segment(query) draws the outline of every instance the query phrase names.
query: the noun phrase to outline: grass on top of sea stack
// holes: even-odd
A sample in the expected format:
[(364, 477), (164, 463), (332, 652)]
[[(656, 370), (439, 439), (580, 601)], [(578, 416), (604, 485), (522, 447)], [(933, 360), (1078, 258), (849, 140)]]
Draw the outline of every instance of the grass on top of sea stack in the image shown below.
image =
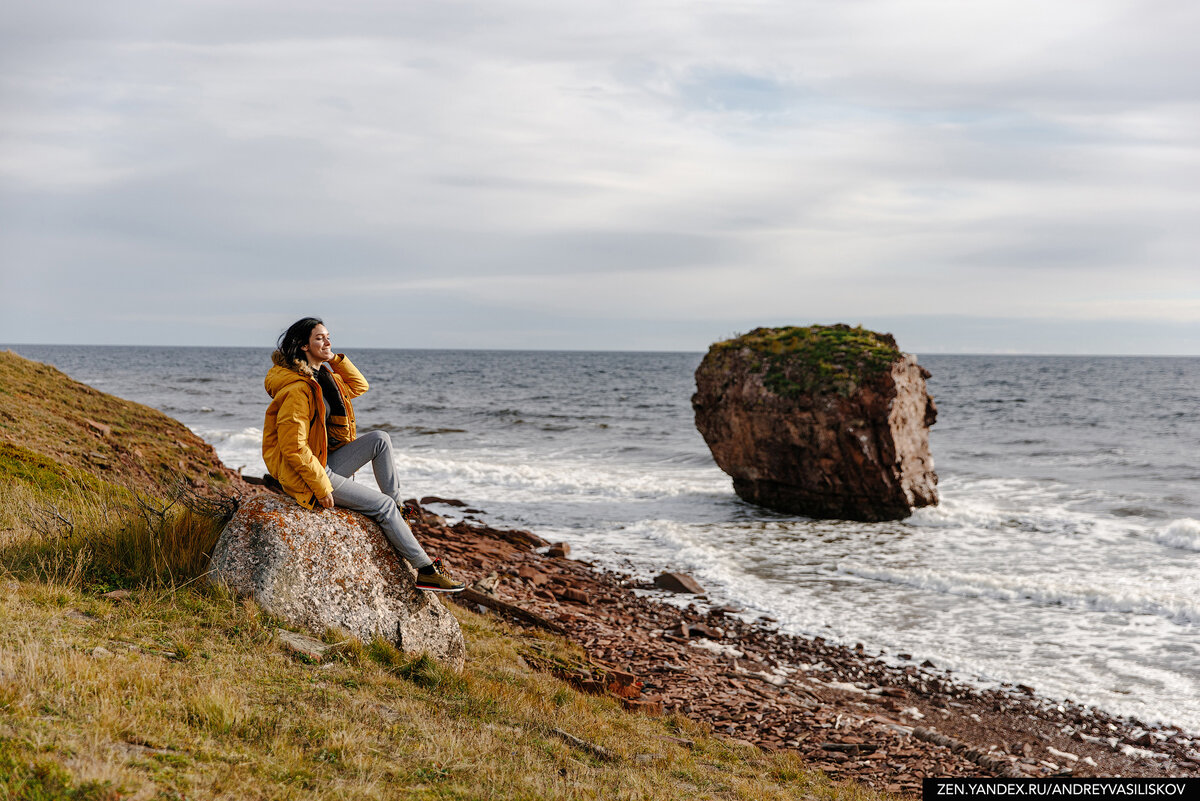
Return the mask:
[(871, 331), (862, 326), (832, 325), (791, 326), (776, 328), (757, 328), (745, 334), (714, 344), (713, 350), (719, 352), (749, 350), (754, 354), (750, 369), (762, 373), (764, 385), (780, 396), (793, 397), (802, 394), (836, 393), (845, 396), (852, 395), (859, 385), (881, 375), (902, 355), (892, 336)]
[[(108, 600), (76, 582), (40, 582), (0, 578), (0, 798), (282, 798), (337, 799), (365, 798), (766, 799), (878, 797), (854, 785), (838, 785), (805, 768), (794, 754), (767, 754), (751, 746), (713, 738), (682, 716), (648, 717), (623, 711), (614, 699), (582, 695), (554, 677), (531, 670), (518, 651), (535, 640), (540, 649), (578, 658), (577, 647), (561, 639), (516, 629), (449, 604), (463, 628), (468, 648), (467, 667), (458, 675), (425, 658), (406, 657), (387, 644), (346, 642), (320, 665), (288, 652), (274, 632), (279, 624), (254, 606), (213, 589), (139, 590), (125, 600)], [(604, 750), (607, 755), (566, 741), (555, 728)]]

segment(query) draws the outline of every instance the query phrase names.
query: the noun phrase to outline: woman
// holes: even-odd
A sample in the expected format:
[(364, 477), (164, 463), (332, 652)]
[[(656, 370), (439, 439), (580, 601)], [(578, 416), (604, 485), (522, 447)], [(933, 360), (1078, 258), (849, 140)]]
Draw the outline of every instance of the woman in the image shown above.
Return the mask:
[[(344, 354), (333, 354), (329, 332), (320, 319), (309, 317), (297, 321), (280, 336), (264, 385), (272, 400), (266, 414), (263, 431), (263, 457), (269, 471), (287, 493), (308, 509), (342, 507), (361, 512), (377, 522), (393, 546), (418, 572), (416, 587), (430, 591), (459, 592), (465, 587), (448, 576), (438, 559), (430, 560), (401, 515), (402, 502), (392, 456), (392, 445), (388, 433), (374, 430), (357, 438), (352, 400), (368, 391), (367, 381)], [(370, 461), (379, 492), (349, 479), (355, 472)]]

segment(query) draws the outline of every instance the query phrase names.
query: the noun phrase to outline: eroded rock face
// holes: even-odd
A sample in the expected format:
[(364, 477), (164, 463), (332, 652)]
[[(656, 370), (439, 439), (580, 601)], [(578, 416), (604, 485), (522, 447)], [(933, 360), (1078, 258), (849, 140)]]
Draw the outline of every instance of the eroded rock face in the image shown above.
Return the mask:
[(250, 596), (267, 612), (317, 633), (336, 626), (367, 642), (377, 633), (410, 654), (424, 651), (458, 671), (463, 664), (466, 649), (458, 622), (433, 594), (415, 588), (415, 575), (388, 542), (378, 525), (362, 515), (338, 508), (312, 512), (285, 498), (262, 494), (244, 502), (222, 532), (212, 556), (210, 580), (227, 585), (240, 595)]
[(693, 398), (696, 423), (719, 467), (732, 477), (735, 491), (743, 500), (786, 512), (813, 517), (872, 521), (907, 518), (913, 508), (937, 504), (936, 478), (927, 433), (936, 418), (936, 407), (925, 386), (929, 374), (912, 355), (900, 353), (891, 336), (843, 326), (814, 326), (806, 328), (758, 329), (736, 339), (713, 345), (696, 372), (697, 392)]

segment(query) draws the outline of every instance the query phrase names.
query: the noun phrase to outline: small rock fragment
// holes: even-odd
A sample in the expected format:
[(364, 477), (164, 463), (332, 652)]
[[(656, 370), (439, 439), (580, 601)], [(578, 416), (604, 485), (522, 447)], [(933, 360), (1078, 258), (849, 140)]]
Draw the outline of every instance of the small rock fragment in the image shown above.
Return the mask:
[(517, 574), (520, 578), (524, 579), (536, 587), (544, 584), (548, 582), (549, 578), (535, 568), (527, 565), (523, 565), (518, 568)]
[(306, 657), (316, 662), (320, 662), (330, 646), (320, 641), (305, 635), (283, 629), (276, 629), (276, 634), (280, 641), (287, 649)]
[(92, 419), (84, 418), (84, 422), (90, 427), (101, 435), (105, 437), (111, 436), (112, 432), (111, 426), (91, 420)]
[(499, 577), (497, 571), (493, 571), (485, 577), (472, 584), (471, 588), (478, 592), (488, 595), (494, 598), (498, 597), (497, 590), (499, 582)]
[(558, 593), (558, 598), (582, 604), (590, 604), (591, 600), (589, 596), (585, 591), (571, 587), (567, 587)]
[(662, 740), (676, 744), (686, 749), (691, 750), (695, 748), (695, 742), (689, 739), (674, 737), (667, 735), (651, 735), (655, 739)]
[(664, 572), (654, 579), (654, 585), (658, 588), (669, 592), (699, 594), (704, 592), (703, 588), (690, 575), (674, 572)]
[(724, 638), (724, 633), (721, 629), (709, 626), (703, 623), (694, 623), (689, 626), (689, 634), (693, 636), (699, 636), (714, 640)]
[(419, 502), (422, 506), (430, 504), (440, 504), (455, 507), (464, 507), (468, 506), (465, 502), (457, 499), (450, 499), (432, 495), (420, 498)]
[(582, 750), (595, 756), (604, 761), (614, 761), (618, 758), (606, 749), (601, 746), (586, 741), (557, 728), (551, 728), (551, 732), (562, 739), (575, 748)]
[(1050, 746), (1047, 746), (1047, 751), (1057, 757), (1073, 761), (1079, 760), (1079, 756), (1075, 754), (1058, 750)]

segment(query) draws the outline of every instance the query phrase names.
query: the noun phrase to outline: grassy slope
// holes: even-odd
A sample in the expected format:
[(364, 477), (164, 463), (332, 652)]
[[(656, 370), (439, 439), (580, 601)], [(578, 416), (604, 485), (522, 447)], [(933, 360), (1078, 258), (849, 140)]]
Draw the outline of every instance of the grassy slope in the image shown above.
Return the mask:
[[(431, 661), (403, 656), (385, 643), (344, 642), (326, 664), (312, 665), (281, 647), (274, 622), (254, 606), (193, 582), (217, 529), (189, 512), (150, 512), (130, 491), (154, 474), (116, 459), (93, 474), (78, 442), (51, 448), (63, 431), (81, 438), (80, 415), (111, 426), (145, 453), (174, 458), (178, 429), (139, 407), (76, 385), (69, 397), (87, 405), (76, 413), (43, 399), (64, 387), (58, 371), (19, 366), (28, 380), (7, 387), (0, 469), (9, 491), (0, 522), (0, 799), (79, 798), (745, 798), (874, 798), (856, 786), (832, 785), (789, 754), (768, 755), (748, 746), (710, 737), (682, 717), (650, 718), (626, 712), (612, 699), (584, 696), (551, 676), (533, 671), (520, 654), (532, 645), (569, 660), (582, 657), (577, 647), (561, 639), (525, 632), (450, 605), (464, 628), (469, 656), (463, 674), (449, 674)], [(556, 727), (609, 751), (606, 760), (555, 735)], [(128, 600), (110, 600), (100, 594), (116, 585), (134, 588)], [(213, 471), (184, 461), (193, 478)], [(45, 429), (27, 422), (46, 412)]]
[(131, 489), (163, 492), (178, 477), (228, 486), (233, 476), (220, 462), (210, 446), (177, 421), (149, 407), (108, 395), (70, 378), (53, 367), (22, 358), (11, 351), (0, 351), (0, 444), (6, 441), (41, 455), (60, 465), (90, 472)]
[[(405, 678), (405, 661), (385, 646), (346, 646), (340, 657), (323, 665), (308, 664), (284, 651), (273, 634), (274, 624), (255, 608), (212, 593), (138, 591), (131, 600), (115, 602), (59, 584), (9, 581), (0, 591), (0, 751), (24, 772), (0, 781), (0, 797), (56, 780), (92, 798), (114, 797), (112, 790), (140, 797), (327, 798), (733, 798), (858, 797), (856, 790), (836, 787), (805, 771), (793, 755), (767, 755), (752, 747), (709, 738), (684, 718), (657, 719), (626, 713), (611, 699), (581, 695), (552, 677), (529, 670), (518, 653), (524, 642), (535, 639), (546, 649), (566, 653), (573, 645), (510, 629), (499, 622), (455, 608), (468, 642), (468, 666), (460, 676), (423, 662)], [(556, 727), (612, 752), (611, 762), (572, 746), (551, 732)], [(692, 750), (666, 737), (693, 739)]]

